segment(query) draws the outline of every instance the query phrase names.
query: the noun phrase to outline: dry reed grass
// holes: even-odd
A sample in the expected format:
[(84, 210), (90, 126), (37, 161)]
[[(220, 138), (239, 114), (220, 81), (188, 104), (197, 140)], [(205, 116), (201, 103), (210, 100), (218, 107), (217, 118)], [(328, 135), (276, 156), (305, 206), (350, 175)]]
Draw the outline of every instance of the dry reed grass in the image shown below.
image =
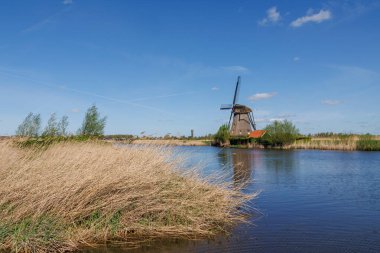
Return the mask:
[(313, 138), (310, 140), (298, 140), (291, 144), (286, 146), (285, 148), (290, 149), (309, 149), (330, 150), (339, 150), (352, 151), (357, 149), (357, 140), (356, 136), (351, 138)]
[(346, 135), (348, 136), (325, 137), (314, 137), (310, 139), (306, 139), (298, 140), (284, 148), (291, 149), (310, 149), (331, 150), (335, 150), (352, 151), (356, 150), (367, 151), (380, 151), (380, 136), (370, 135)]
[(208, 146), (210, 145), (210, 141), (208, 140), (180, 140), (182, 139), (174, 140), (167, 140), (161, 139), (153, 140), (145, 139), (147, 140), (141, 139), (136, 139), (138, 140), (134, 140), (130, 143), (136, 144), (155, 145), (175, 146)]
[(51, 146), (45, 150), (19, 148), (9, 142), (0, 142), (0, 250), (19, 252), (58, 252), (71, 251), (85, 245), (93, 245), (111, 242), (121, 242), (131, 247), (138, 246), (142, 241), (165, 237), (188, 238), (197, 238), (214, 235), (219, 232), (224, 231), (237, 222), (243, 222), (247, 219), (241, 206), (251, 197), (223, 185), (213, 185), (191, 173), (185, 174), (178, 169), (181, 165), (181, 158), (173, 159), (170, 151), (165, 148), (142, 146), (116, 147), (108, 144), (94, 143), (62, 143)]

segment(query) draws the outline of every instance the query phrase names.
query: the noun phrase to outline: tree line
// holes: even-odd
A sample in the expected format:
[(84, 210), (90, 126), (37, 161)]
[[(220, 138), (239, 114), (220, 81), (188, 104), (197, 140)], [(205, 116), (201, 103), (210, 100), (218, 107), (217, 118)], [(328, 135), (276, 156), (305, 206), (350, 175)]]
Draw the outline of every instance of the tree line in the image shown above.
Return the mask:
[[(30, 112), (23, 121), (18, 127), (16, 131), (16, 136), (29, 137), (47, 137), (66, 136), (73, 135), (68, 132), (68, 127), (69, 123), (68, 116), (64, 115), (58, 122), (56, 113), (52, 113), (43, 131), (41, 132), (41, 114), (34, 114)], [(101, 136), (104, 134), (104, 130), (106, 123), (106, 117), (101, 117), (96, 106), (92, 104), (92, 106), (88, 108), (86, 113), (81, 127), (77, 131), (77, 135), (90, 136)]]
[[(254, 141), (257, 143), (266, 147), (282, 147), (292, 143), (301, 136), (299, 131), (293, 123), (287, 120), (282, 121), (275, 121), (265, 127), (266, 134), (262, 137)], [(218, 130), (214, 136), (214, 140), (215, 144), (221, 146), (228, 145), (231, 139), (229, 127), (227, 124), (223, 124)]]

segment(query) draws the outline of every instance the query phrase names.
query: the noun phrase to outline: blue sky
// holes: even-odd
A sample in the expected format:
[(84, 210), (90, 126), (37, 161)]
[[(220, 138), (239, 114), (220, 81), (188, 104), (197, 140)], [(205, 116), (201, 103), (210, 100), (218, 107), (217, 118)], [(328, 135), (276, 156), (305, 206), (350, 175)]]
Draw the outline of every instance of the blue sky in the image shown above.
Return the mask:
[(102, 114), (107, 116), (106, 134), (124, 133), (158, 135), (169, 133), (176, 135), (189, 135), (192, 128), (196, 135), (212, 133), (230, 117), (228, 112), (219, 110), (220, 104), (231, 103), (237, 75), (243, 78), (238, 102), (253, 107), (259, 129), (276, 119), (293, 121), (302, 133), (331, 132), (380, 133), (380, 31), (380, 1), (188, 1), (146, 1), (48, 0), (42, 1), (2, 1), (0, 11), (0, 135), (12, 135), (19, 124), (29, 112), (41, 113), (44, 125), (52, 112), (69, 116), (69, 130), (74, 133), (80, 126), (86, 109), (95, 103)]

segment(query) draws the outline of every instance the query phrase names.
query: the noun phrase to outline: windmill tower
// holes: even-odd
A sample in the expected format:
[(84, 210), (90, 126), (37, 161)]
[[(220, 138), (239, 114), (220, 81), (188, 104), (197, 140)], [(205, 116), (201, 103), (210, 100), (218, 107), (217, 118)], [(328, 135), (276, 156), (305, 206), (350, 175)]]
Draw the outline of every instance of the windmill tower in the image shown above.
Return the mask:
[[(256, 126), (254, 120), (252, 109), (244, 105), (237, 104), (237, 102), (240, 86), (240, 77), (239, 75), (236, 84), (235, 91), (232, 104), (222, 105), (220, 109), (223, 110), (231, 110), (230, 118), (228, 124), (230, 131), (230, 135), (233, 137), (248, 137), (252, 130), (256, 130)], [(232, 118), (232, 124), (230, 123)]]

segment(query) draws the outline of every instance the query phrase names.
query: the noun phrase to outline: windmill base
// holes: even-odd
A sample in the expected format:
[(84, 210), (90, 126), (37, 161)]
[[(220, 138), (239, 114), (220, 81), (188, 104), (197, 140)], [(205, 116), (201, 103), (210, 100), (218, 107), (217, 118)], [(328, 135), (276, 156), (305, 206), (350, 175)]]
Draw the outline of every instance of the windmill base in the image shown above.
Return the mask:
[(231, 137), (230, 140), (230, 145), (233, 146), (244, 146), (248, 147), (253, 146), (251, 145), (255, 143), (255, 140), (251, 138), (245, 137)]

